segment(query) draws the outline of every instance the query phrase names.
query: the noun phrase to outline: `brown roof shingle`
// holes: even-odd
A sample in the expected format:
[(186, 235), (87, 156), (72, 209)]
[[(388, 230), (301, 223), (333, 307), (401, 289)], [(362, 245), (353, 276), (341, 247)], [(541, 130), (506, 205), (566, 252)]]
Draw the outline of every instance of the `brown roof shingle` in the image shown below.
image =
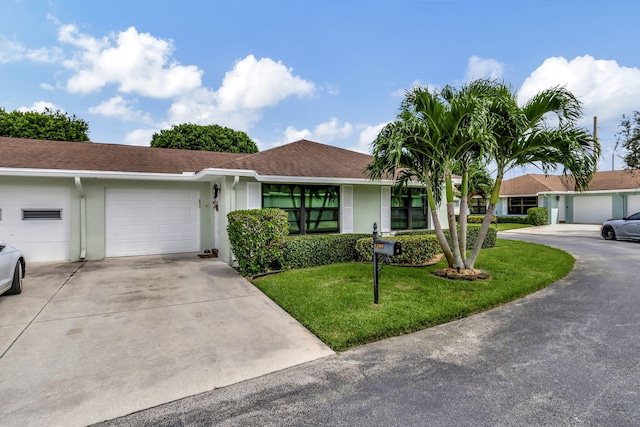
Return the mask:
[(287, 176), (366, 179), (363, 169), (373, 159), (368, 155), (305, 140), (295, 142), (254, 154), (183, 150), (96, 143), (51, 141), (0, 137), (0, 168), (49, 169), (83, 171), (103, 171), (180, 174), (184, 172), (198, 172), (207, 168), (252, 170), (264, 176)]
[[(546, 176), (542, 174), (527, 174), (503, 181), (500, 193), (501, 196), (530, 195), (547, 192), (566, 192), (575, 191), (575, 185), (572, 179), (568, 177), (553, 175)], [(640, 189), (640, 171), (615, 170), (615, 171), (597, 172), (589, 185), (587, 191), (598, 191), (634, 189)]]
[(230, 161), (221, 166), (222, 168), (255, 170), (259, 174), (263, 175), (280, 176), (317, 177), (366, 179), (367, 177), (362, 170), (372, 161), (372, 157), (368, 155), (332, 146), (306, 140), (301, 140)]
[(157, 173), (171, 173), (196, 172), (206, 168), (211, 168), (234, 159), (246, 156), (247, 154), (181, 150), (110, 144), (38, 140), (0, 137), (0, 167), (11, 168), (46, 169), (102, 171)]

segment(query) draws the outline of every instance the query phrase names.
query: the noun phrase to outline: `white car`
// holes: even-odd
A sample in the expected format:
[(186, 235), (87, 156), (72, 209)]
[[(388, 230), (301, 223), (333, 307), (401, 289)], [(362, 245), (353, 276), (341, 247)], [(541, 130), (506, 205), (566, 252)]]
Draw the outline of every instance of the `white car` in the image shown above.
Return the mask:
[(640, 239), (640, 212), (639, 212), (622, 219), (613, 219), (605, 221), (602, 225), (601, 234), (603, 238), (607, 240), (626, 239)]
[(0, 294), (20, 294), (22, 291), (22, 285), (25, 274), (25, 261), (21, 251), (11, 246), (7, 246), (4, 242), (0, 241)]

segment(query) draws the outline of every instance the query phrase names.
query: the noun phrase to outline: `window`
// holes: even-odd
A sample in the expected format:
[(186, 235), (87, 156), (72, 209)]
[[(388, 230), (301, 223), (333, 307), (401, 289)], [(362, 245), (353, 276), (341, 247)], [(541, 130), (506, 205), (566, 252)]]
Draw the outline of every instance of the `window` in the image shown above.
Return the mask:
[(303, 186), (293, 185), (263, 184), (262, 189), (262, 204), (264, 208), (279, 208), (285, 210), (288, 214), (290, 234), (332, 233), (339, 232), (339, 186)]
[(468, 206), (469, 204), (469, 210), (471, 214), (485, 214), (486, 212), (486, 199), (482, 198), (470, 198), (469, 201)]
[(404, 188), (400, 194), (396, 194), (392, 196), (391, 205), (391, 229), (396, 230), (427, 229), (428, 225), (427, 217), (428, 213), (428, 205), (425, 189), (409, 188)]
[(533, 196), (534, 197), (515, 197), (509, 198), (508, 207), (508, 215), (526, 215), (529, 208), (537, 207), (537, 197)]
[(30, 210), (22, 209), (22, 220), (61, 220), (61, 209), (44, 209)]

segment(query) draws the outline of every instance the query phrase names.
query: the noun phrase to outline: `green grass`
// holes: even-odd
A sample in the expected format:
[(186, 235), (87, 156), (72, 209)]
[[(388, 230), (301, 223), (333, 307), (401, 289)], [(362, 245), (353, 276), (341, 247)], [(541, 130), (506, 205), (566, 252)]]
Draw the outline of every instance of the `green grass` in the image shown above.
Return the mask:
[[(501, 231), (522, 228), (527, 228), (532, 226), (528, 224), (510, 223), (499, 223), (497, 224), (492, 224), (491, 227), (493, 228), (497, 228), (497, 231)], [(475, 227), (479, 228), (482, 224), (469, 224), (466, 226), (471, 227)]]
[(491, 273), (491, 279), (479, 281), (450, 280), (439, 278), (430, 273), (447, 265), (442, 262), (434, 266), (418, 268), (385, 266), (379, 277), (379, 305), (373, 304), (373, 273), (372, 264), (346, 263), (291, 271), (254, 279), (254, 284), (333, 349), (339, 351), (384, 338), (400, 335), (465, 317), (505, 303), (539, 290), (565, 276), (573, 268), (574, 258), (565, 252), (549, 247), (523, 242), (499, 239), (496, 248), (482, 250), (475, 267)]

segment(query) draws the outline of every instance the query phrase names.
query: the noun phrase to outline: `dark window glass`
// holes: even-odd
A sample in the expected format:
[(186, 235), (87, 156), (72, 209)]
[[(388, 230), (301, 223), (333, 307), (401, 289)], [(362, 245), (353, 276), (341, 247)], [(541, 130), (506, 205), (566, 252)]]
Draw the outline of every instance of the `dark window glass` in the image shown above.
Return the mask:
[(485, 214), (486, 212), (486, 199), (482, 198), (473, 198), (469, 199), (469, 210), (471, 214)]
[(428, 226), (428, 206), (425, 189), (409, 188), (404, 188), (400, 194), (393, 194), (391, 202), (391, 228), (395, 230), (420, 229), (426, 229)]
[(537, 197), (515, 197), (509, 198), (508, 205), (508, 214), (513, 215), (526, 215), (529, 208), (537, 207)]
[(284, 209), (288, 214), (290, 234), (325, 233), (339, 232), (339, 186), (307, 186), (263, 184), (263, 207), (267, 208), (272, 207)]

